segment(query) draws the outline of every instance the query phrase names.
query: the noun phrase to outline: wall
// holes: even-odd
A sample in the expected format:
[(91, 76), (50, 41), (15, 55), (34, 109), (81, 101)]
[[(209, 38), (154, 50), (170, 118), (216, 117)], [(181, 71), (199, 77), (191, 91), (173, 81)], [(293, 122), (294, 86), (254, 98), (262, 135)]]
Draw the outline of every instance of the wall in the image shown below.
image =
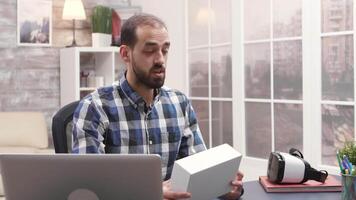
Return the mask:
[[(64, 0), (53, 0), (52, 31), (52, 47), (23, 47), (17, 46), (16, 38), (17, 10), (17, 0), (0, 0), (0, 7), (0, 100), (0, 111), (39, 111), (44, 113), (47, 121), (49, 134), (50, 134), (51, 120), (54, 113), (59, 109), (60, 89), (59, 82), (60, 78), (59, 73), (59, 50), (70, 44), (72, 39), (72, 22), (63, 20), (61, 18)], [(163, 19), (167, 24), (169, 31), (172, 45), (169, 56), (166, 85), (180, 90), (185, 92), (186, 88), (185, 77), (185, 52), (184, 5), (184, 1), (180, 0), (175, 1), (157, 0), (132, 0), (132, 6), (142, 6), (142, 11), (154, 14)], [(120, 8), (127, 5), (127, 0), (82, 0), (86, 10), (87, 18), (85, 21), (77, 21), (76, 26), (76, 36), (77, 44), (83, 46), (91, 46), (91, 34), (89, 17), (91, 14), (91, 9), (98, 4), (106, 5), (115, 8)]]
[(171, 47), (169, 53), (167, 74), (166, 81), (166, 85), (172, 88), (178, 89), (186, 93), (187, 84), (186, 79), (185, 46), (185, 9), (184, 0), (132, 0), (132, 5), (139, 5), (142, 7), (142, 11), (153, 14), (161, 18), (166, 24), (168, 29), (171, 42)]
[[(0, 111), (39, 111), (45, 114), (48, 126), (49, 133), (50, 133), (51, 121), (52, 116), (59, 107), (59, 95), (60, 91), (59, 80), (59, 49), (71, 43), (72, 37), (72, 22), (62, 20), (61, 16), (64, 0), (53, 0), (53, 14), (52, 19), (53, 25), (52, 29), (53, 33), (52, 39), (53, 43), (51, 47), (18, 47), (16, 41), (17, 0), (1, 0), (0, 3), (0, 89)], [(89, 18), (92, 8), (97, 4), (107, 5), (114, 8), (120, 8), (128, 3), (124, 0), (82, 0), (87, 14), (87, 20), (77, 23), (76, 37), (78, 45), (87, 46), (91, 46), (91, 35)]]

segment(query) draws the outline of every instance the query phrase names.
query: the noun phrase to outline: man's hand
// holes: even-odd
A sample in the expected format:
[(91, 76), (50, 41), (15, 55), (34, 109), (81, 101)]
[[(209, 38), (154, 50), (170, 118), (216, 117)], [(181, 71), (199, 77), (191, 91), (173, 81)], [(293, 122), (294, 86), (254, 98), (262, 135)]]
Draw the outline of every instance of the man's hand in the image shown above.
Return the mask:
[(228, 193), (227, 194), (222, 196), (223, 199), (226, 200), (235, 200), (239, 198), (241, 196), (243, 189), (242, 178), (243, 180), (243, 172), (242, 174), (239, 170), (235, 178), (231, 183), (232, 187), (232, 190)]
[(191, 194), (186, 192), (175, 192), (171, 190), (171, 184), (170, 180), (168, 180), (163, 182), (163, 200), (172, 200), (181, 199), (190, 198), (191, 196)]

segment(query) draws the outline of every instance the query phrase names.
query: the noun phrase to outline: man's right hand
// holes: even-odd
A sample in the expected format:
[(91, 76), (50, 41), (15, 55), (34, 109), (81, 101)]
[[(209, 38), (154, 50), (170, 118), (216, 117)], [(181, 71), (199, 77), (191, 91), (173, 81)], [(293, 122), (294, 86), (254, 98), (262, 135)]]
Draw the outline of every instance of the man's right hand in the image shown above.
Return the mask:
[(191, 196), (191, 194), (187, 192), (175, 192), (171, 190), (171, 184), (170, 180), (168, 180), (163, 182), (163, 200), (172, 200), (181, 199), (190, 198)]

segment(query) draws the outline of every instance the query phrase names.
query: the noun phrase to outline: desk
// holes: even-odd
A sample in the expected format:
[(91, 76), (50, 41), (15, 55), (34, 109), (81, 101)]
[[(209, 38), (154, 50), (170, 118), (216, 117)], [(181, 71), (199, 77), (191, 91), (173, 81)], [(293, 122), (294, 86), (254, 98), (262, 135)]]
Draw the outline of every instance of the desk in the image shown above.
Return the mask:
[(242, 196), (241, 200), (336, 200), (341, 199), (341, 192), (333, 192), (311, 193), (266, 193), (264, 189), (263, 189), (260, 184), (257, 180), (255, 181), (251, 181), (245, 182), (243, 183), (245, 191), (244, 195)]

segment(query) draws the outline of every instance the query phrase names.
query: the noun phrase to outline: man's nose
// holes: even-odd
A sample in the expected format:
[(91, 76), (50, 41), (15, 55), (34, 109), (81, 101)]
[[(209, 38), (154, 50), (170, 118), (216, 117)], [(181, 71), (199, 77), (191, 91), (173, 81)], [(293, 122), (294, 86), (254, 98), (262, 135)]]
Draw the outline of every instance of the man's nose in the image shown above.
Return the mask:
[(156, 54), (155, 61), (154, 59), (155, 64), (157, 64), (165, 66), (164, 64), (165, 62), (165, 57), (161, 51), (160, 51)]

